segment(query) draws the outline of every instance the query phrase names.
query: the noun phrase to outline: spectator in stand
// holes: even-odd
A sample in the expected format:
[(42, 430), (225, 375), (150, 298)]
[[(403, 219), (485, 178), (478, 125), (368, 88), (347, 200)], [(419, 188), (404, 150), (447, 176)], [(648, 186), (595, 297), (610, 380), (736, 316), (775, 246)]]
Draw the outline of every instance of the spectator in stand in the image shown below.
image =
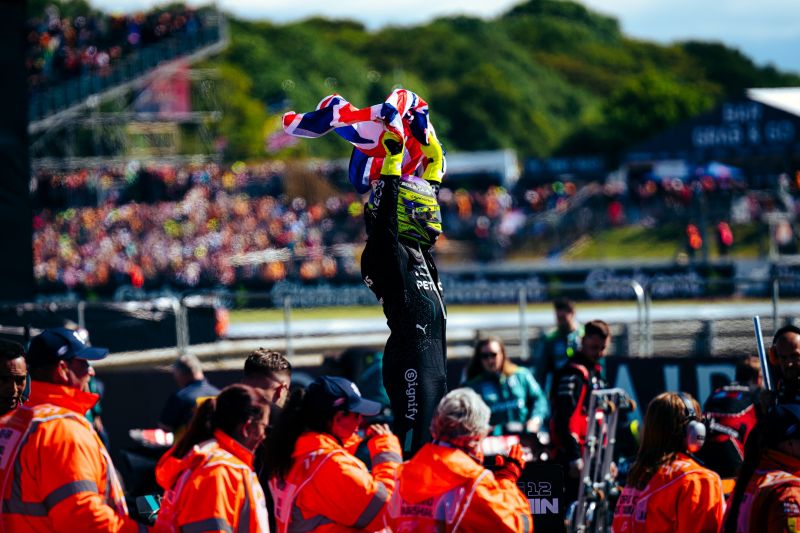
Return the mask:
[(264, 494), (253, 470), (253, 452), (264, 440), (270, 416), (270, 405), (265, 395), (258, 389), (239, 383), (225, 388), (217, 397), (206, 400), (199, 408), (189, 427), (173, 448), (160, 460), (156, 470), (157, 481), (165, 490), (155, 526), (155, 531), (234, 531), (269, 532)]
[(24, 348), (18, 342), (0, 339), (0, 417), (18, 408), (25, 400), (25, 391), (28, 380)]
[(565, 495), (568, 502), (577, 499), (580, 473), (583, 467), (582, 455), (587, 431), (587, 417), (591, 415), (588, 411), (592, 391), (606, 387), (600, 362), (606, 353), (610, 338), (609, 326), (603, 320), (593, 320), (585, 324), (580, 350), (563, 366), (556, 371), (550, 395), (551, 409), (550, 433), (554, 448), (554, 460), (564, 468), (565, 478)]
[(380, 404), (362, 398), (355, 384), (341, 377), (322, 376), (311, 383), (304, 395), (300, 389), (290, 399), (268, 441), (267, 470), (274, 499), (278, 531), (305, 531), (326, 532), (363, 530), (374, 531), (381, 530), (386, 504), (394, 488), (394, 473), (402, 459), (399, 441), (384, 424), (370, 426), (366, 431), (373, 473), (351, 453), (360, 442), (356, 434), (363, 416), (373, 416), (381, 410)]
[(706, 401), (703, 407), (708, 433), (705, 445), (697, 452), (697, 457), (703, 465), (719, 474), (723, 482), (724, 495), (731, 495), (744, 457), (744, 449), (748, 438), (756, 423), (761, 417), (759, 397), (761, 372), (758, 356), (748, 356), (737, 363), (734, 382), (715, 390)]
[(26, 68), (28, 73), (28, 84), (31, 90), (47, 87), (81, 75), (89, 74), (108, 75), (111, 68), (127, 54), (144, 45), (156, 44), (175, 36), (196, 32), (201, 22), (193, 10), (184, 8), (155, 10), (147, 14), (138, 13), (122, 16), (109, 16), (98, 12), (90, 11), (74, 16), (62, 16), (57, 6), (51, 4), (40, 14), (28, 20)]
[(179, 357), (172, 366), (173, 376), (179, 389), (169, 397), (162, 411), (159, 424), (162, 429), (176, 433), (177, 438), (182, 431), (190, 421), (198, 404), (204, 399), (218, 395), (220, 390), (205, 379), (201, 362), (194, 355), (188, 354)]
[(262, 390), (273, 404), (282, 408), (286, 402), (291, 384), (291, 376), (292, 368), (290, 363), (282, 353), (263, 348), (259, 348), (249, 354), (245, 362), (242, 383)]
[(550, 391), (552, 387), (551, 382), (555, 371), (567, 363), (577, 353), (584, 331), (581, 325), (577, 322), (574, 303), (565, 297), (554, 300), (553, 305), (556, 322), (556, 327), (539, 340), (533, 351), (534, 355), (535, 375), (537, 381), (544, 385), (546, 391)]
[(529, 503), (516, 484), (524, 467), (521, 445), (515, 445), (507, 457), (498, 462), (498, 469), (493, 473), (482, 466), (481, 442), (489, 432), (490, 413), (488, 407), (472, 389), (461, 388), (449, 392), (439, 403), (431, 423), (432, 442), (424, 445), (415, 456), (398, 468), (395, 489), (388, 506), (385, 525), (394, 532), (431, 531), (454, 532), (458, 530), (481, 532), (533, 532), (533, 521)]
[(139, 530), (138, 524), (128, 516), (125, 498), (113, 464), (106, 449), (84, 415), (99, 398), (88, 392), (88, 382), (94, 372), (89, 361), (105, 358), (107, 349), (86, 346), (75, 332), (64, 328), (45, 329), (31, 340), (26, 359), (32, 381), (30, 400), (0, 422), (0, 440), (3, 444), (0, 465), (0, 477), (2, 481), (3, 511), (0, 515), (0, 529), (7, 531), (62, 531), (66, 529), (77, 531), (134, 532)]
[(726, 533), (775, 533), (792, 532), (800, 521), (800, 405), (789, 403), (776, 406), (761, 420), (748, 441), (744, 460), (734, 493), (729, 503), (722, 531)]
[(720, 257), (727, 257), (728, 254), (734, 242), (734, 237), (733, 232), (727, 221), (720, 221), (716, 226), (716, 232), (718, 251)]
[(475, 390), (489, 407), (491, 412), (490, 424), (494, 427), (491, 434), (496, 435), (526, 433), (538, 433), (548, 413), (549, 408), (546, 396), (530, 371), (511, 362), (506, 353), (505, 345), (499, 337), (491, 336), (477, 342), (467, 368), (465, 386)]
[(613, 523), (613, 532), (621, 533), (716, 533), (721, 526), (725, 505), (720, 478), (716, 473), (700, 465), (693, 456), (702, 444), (705, 429), (700, 419), (700, 405), (689, 394), (666, 392), (655, 397), (648, 406), (644, 422), (642, 442), (636, 459), (627, 478), (627, 483), (617, 503)]

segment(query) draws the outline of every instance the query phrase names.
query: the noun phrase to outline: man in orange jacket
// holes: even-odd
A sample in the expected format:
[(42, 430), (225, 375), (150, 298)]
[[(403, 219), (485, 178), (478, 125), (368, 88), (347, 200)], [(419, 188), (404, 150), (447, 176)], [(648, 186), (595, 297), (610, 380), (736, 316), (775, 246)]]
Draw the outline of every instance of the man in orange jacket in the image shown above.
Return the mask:
[[(768, 413), (756, 429), (763, 434), (755, 438), (760, 439), (760, 449), (749, 450), (738, 484), (746, 484), (742, 497), (735, 497), (728, 512), (734, 515), (726, 518), (724, 531), (771, 533), (793, 532), (800, 530), (800, 404), (779, 404)], [(749, 465), (758, 460), (755, 472)], [(742, 489), (737, 486), (736, 493)]]
[(399, 467), (396, 475), (395, 490), (388, 504), (385, 523), (394, 533), (431, 532), (533, 532), (533, 523), (529, 503), (516, 484), (524, 466), (521, 447), (517, 444), (502, 465), (494, 474), (483, 467), (480, 443), (489, 431), (490, 409), (472, 389), (462, 388), (449, 392), (439, 403), (431, 424), (432, 442), (424, 445), (413, 458)]
[(100, 439), (83, 414), (98, 401), (98, 396), (87, 392), (89, 379), (94, 373), (88, 361), (102, 359), (107, 355), (107, 349), (87, 347), (75, 332), (64, 328), (47, 329), (32, 340), (26, 357), (32, 380), (31, 393), (28, 402), (0, 420), (0, 479), (2, 483), (2, 512), (0, 516), (0, 530), (7, 532), (36, 531), (129, 532), (138, 531), (141, 527), (128, 516), (123, 493), (112, 462)]

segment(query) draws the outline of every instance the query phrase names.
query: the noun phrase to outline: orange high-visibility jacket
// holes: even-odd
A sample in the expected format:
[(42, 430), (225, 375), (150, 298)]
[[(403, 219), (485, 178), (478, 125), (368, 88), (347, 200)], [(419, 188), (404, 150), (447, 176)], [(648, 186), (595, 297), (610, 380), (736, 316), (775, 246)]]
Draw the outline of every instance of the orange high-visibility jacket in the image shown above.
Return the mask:
[(293, 453), (293, 465), (286, 479), (271, 478), (270, 487), (275, 504), (275, 511), (278, 533), (295, 531), (312, 532), (326, 532), (379, 531), (383, 526), (383, 515), (386, 504), (394, 488), (394, 472), (402, 459), (399, 441), (395, 435), (379, 435), (369, 439), (368, 444), (372, 465), (372, 474), (368, 471), (364, 463), (345, 450), (333, 436), (322, 433), (308, 432), (299, 437)]
[(644, 489), (638, 490), (630, 486), (625, 487), (617, 503), (613, 523), (613, 533), (717, 533), (722, 523), (724, 508), (724, 499), (720, 477), (714, 472), (701, 466), (690, 457), (684, 454), (678, 454), (675, 460), (660, 467)]
[(778, 533), (800, 531), (800, 460), (774, 450), (767, 450), (761, 458), (758, 469), (747, 485), (737, 518), (736, 533)]
[(490, 472), (461, 450), (438, 444), (429, 443), (423, 446), (416, 455), (398, 468), (395, 490), (387, 510), (385, 523), (394, 533), (485, 532), (491, 533), (512, 532), (533, 532), (533, 521), (528, 501), (513, 481), (509, 479), (498, 479)]
[(132, 532), (145, 529), (128, 516), (122, 489), (112, 462), (102, 442), (83, 414), (98, 401), (99, 395), (83, 392), (75, 388), (34, 381), (28, 402), (0, 420), (0, 471), (3, 501), (0, 516), (0, 532)]
[(154, 530), (161, 532), (193, 531), (214, 532), (248, 531), (254, 533), (269, 533), (265, 495), (252, 468), (253, 453), (222, 431), (216, 430), (213, 434), (214, 438), (196, 446), (182, 458), (175, 457), (169, 452), (159, 461), (156, 470), (157, 481), (166, 489)]

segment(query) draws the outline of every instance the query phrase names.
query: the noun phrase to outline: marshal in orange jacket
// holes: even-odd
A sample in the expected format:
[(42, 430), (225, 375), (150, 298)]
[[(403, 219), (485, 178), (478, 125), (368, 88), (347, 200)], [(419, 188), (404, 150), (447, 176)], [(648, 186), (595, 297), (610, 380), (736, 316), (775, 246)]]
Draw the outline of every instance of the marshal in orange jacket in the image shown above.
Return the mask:
[(214, 438), (196, 446), (181, 458), (176, 458), (169, 452), (163, 456), (156, 468), (156, 476), (160, 485), (166, 489), (155, 527), (158, 532), (194, 531), (213, 532), (248, 531), (254, 533), (269, 533), (265, 495), (252, 468), (254, 454), (222, 431), (216, 430), (213, 434)]
[(722, 523), (724, 508), (724, 499), (720, 477), (714, 472), (700, 465), (690, 457), (684, 454), (678, 454), (675, 460), (660, 467), (644, 489), (638, 490), (629, 486), (624, 489), (618, 500), (613, 521), (613, 533), (717, 533)]
[(771, 449), (767, 449), (762, 456), (755, 474), (749, 481), (739, 510), (736, 531), (738, 533), (778, 533), (800, 531), (800, 459)]
[(84, 416), (85, 412), (97, 402), (99, 396), (70, 387), (35, 381), (28, 402), (0, 420), (0, 473), (3, 499), (0, 517), (0, 531), (17, 533), (28, 532), (132, 532), (145, 529), (128, 516), (123, 493), (113, 465), (103, 444)]
[(394, 487), (394, 472), (402, 460), (400, 444), (396, 436), (391, 434), (376, 436), (367, 441), (372, 464), (372, 474), (368, 471), (365, 464), (351, 454), (332, 436), (322, 433), (309, 432), (299, 436), (293, 454), (293, 465), (285, 480), (275, 479), (270, 480), (270, 487), (275, 502), (276, 518), (279, 533), (294, 531), (329, 533), (364, 531), (377, 531), (383, 528), (383, 514)]
[(398, 470), (395, 491), (390, 501), (386, 515), (386, 524), (395, 533), (485, 532), (492, 533), (533, 531), (533, 521), (528, 501), (513, 481), (509, 479), (497, 479), (492, 472), (484, 468), (463, 451), (446, 446), (430, 443), (423, 446), (412, 459), (400, 466)]

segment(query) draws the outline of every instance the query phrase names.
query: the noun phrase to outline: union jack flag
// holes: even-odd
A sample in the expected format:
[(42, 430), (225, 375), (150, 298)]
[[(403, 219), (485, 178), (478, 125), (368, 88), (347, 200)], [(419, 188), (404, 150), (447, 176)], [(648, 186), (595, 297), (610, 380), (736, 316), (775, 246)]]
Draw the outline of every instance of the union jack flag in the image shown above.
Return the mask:
[(384, 153), (380, 140), (386, 129), (405, 138), (406, 151), (404, 155), (403, 174), (413, 174), (422, 162), (423, 156), (419, 143), (428, 144), (429, 135), (436, 135), (428, 116), (428, 104), (414, 92), (404, 89), (397, 89), (391, 93), (383, 103), (360, 109), (354, 106), (339, 94), (332, 94), (322, 99), (314, 111), (299, 113), (292, 111), (285, 113), (283, 117), (284, 132), (297, 137), (316, 138), (333, 131), (355, 146), (350, 160), (349, 179), (359, 193), (369, 191), (370, 183), (379, 176)]

